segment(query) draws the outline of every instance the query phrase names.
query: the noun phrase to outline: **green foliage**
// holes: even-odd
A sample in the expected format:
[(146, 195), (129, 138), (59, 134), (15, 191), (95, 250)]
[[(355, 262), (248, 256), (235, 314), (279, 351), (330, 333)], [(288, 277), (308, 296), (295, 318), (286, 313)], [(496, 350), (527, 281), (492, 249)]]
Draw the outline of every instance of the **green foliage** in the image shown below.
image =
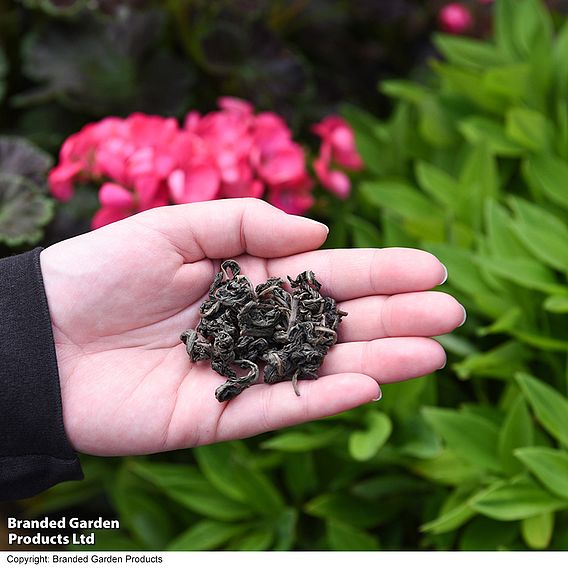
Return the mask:
[[(451, 546), (466, 550), (503, 547), (545, 549), (552, 545), (554, 533), (567, 530), (568, 428), (567, 369), (568, 333), (568, 154), (567, 137), (568, 69), (565, 64), (568, 45), (568, 23), (564, 17), (554, 20), (539, 0), (496, 1), (494, 37), (488, 41), (439, 35), (433, 38), (443, 60), (431, 62), (432, 74), (426, 86), (399, 80), (381, 84), (382, 91), (397, 101), (391, 117), (383, 121), (348, 106), (344, 114), (355, 128), (357, 143), (366, 160), (374, 159), (357, 191), (358, 215), (378, 228), (375, 246), (414, 246), (432, 251), (448, 266), (449, 280), (443, 288), (455, 295), (466, 307), (470, 318), (457, 337), (439, 338), (451, 355), (446, 381), (461, 379), (463, 386), (442, 382), (435, 406), (423, 401), (422, 414), (446, 448), (435, 456), (419, 456), (403, 466), (433, 483), (456, 487), (426, 514), (421, 530), (429, 535), (445, 535)], [(346, 237), (356, 243), (355, 231)]]
[[(103, 494), (112, 496), (107, 513), (121, 518), (122, 529), (99, 545), (117, 549), (164, 547), (173, 550), (368, 550), (433, 549), (437, 550), (568, 549), (568, 244), (568, 19), (559, 16), (553, 20), (539, 0), (496, 0), (494, 36), (486, 41), (437, 35), (434, 42), (441, 54), (423, 83), (399, 80), (382, 83), (381, 91), (393, 101), (393, 112), (384, 120), (354, 106), (346, 106), (344, 113), (355, 129), (357, 143), (367, 167), (351, 198), (332, 211), (331, 246), (413, 246), (432, 251), (448, 267), (449, 277), (441, 289), (455, 295), (468, 311), (468, 322), (451, 336), (438, 338), (449, 354), (447, 368), (434, 375), (405, 383), (383, 385), (383, 400), (343, 415), (246, 440), (158, 456), (113, 461), (93, 460), (105, 466), (104, 475), (87, 472), (87, 498), (79, 494), (77, 484), (63, 484), (26, 503), (32, 513), (92, 503)], [(219, 70), (195, 44), (187, 45), (203, 68)], [(59, 71), (44, 80), (44, 87), (59, 88)]]

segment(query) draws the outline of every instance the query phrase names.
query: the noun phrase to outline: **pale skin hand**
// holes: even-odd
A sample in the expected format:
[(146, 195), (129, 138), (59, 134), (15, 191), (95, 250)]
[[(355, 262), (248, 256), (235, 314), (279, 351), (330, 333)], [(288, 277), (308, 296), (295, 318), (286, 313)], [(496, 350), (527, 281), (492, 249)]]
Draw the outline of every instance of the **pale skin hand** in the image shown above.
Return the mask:
[[(423, 251), (399, 248), (315, 251), (326, 240), (327, 230), (322, 224), (282, 213), (261, 200), (235, 199), (154, 209), (47, 248), (41, 254), (40, 259), (52, 320), (61, 384), (65, 432), (76, 451), (98, 455), (141, 455), (241, 438), (342, 412), (378, 398), (381, 384), (422, 376), (444, 366), (446, 358), (441, 346), (429, 337), (448, 333), (463, 322), (464, 310), (456, 300), (442, 292), (427, 291), (444, 281), (445, 269), (435, 257)], [(331, 349), (316, 381), (299, 381), (300, 397), (296, 396), (290, 383), (252, 386), (230, 402), (219, 404), (213, 393), (224, 380), (205, 362), (191, 363), (179, 336), (182, 331), (198, 324), (198, 311), (222, 259), (235, 258), (255, 285), (270, 276), (292, 277), (309, 268), (323, 284), (322, 293), (336, 297), (340, 308), (350, 313), (341, 324), (338, 344)]]

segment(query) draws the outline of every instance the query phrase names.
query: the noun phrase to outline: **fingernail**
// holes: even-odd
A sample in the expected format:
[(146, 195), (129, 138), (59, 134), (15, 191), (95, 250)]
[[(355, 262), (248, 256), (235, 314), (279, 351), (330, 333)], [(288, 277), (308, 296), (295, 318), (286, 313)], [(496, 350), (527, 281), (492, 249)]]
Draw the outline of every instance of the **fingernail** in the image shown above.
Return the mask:
[(377, 397), (372, 399), (372, 401), (377, 401), (381, 400), (382, 396), (382, 391), (379, 385), (378, 388), (378, 392)]
[(323, 223), (317, 221), (308, 217), (304, 217), (299, 215), (293, 215), (293, 216), (302, 220), (303, 221), (309, 222), (325, 229), (327, 234), (329, 234), (329, 227)]
[(440, 370), (445, 368), (447, 363), (447, 357), (446, 357), (443, 363), (437, 370)]
[(444, 270), (444, 275), (443, 279), (440, 283), (440, 285), (444, 284), (447, 280), (448, 276), (448, 271), (445, 265), (443, 263), (442, 266)]
[(461, 307), (463, 311), (463, 318), (461, 322), (458, 326), (459, 327), (461, 327), (466, 322), (467, 318), (467, 313), (465, 307), (462, 305)]

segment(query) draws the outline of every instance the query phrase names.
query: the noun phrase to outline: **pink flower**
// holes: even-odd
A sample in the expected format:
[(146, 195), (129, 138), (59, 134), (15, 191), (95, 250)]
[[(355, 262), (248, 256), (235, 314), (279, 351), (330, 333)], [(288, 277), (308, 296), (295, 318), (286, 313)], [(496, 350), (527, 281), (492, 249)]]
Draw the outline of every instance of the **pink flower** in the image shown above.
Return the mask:
[[(175, 119), (135, 113), (125, 119), (110, 117), (88, 125), (67, 139), (61, 149), (58, 165), (49, 173), (49, 184), (53, 195), (60, 200), (71, 199), (75, 183), (90, 183), (100, 187), (98, 195), (101, 207), (92, 220), (92, 226), (96, 228), (144, 210), (172, 203), (186, 203), (220, 198), (249, 197), (261, 198), (267, 189), (271, 201), (288, 212), (303, 213), (312, 205), (312, 182), (307, 171), (304, 151), (292, 138), (292, 134), (283, 120), (275, 114), (267, 112), (256, 115), (251, 103), (231, 97), (221, 97), (218, 102), (219, 110), (203, 115), (193, 111), (188, 114), (182, 128)], [(335, 133), (334, 144), (338, 163), (354, 166), (347, 136)]]
[(273, 189), (269, 193), (269, 202), (289, 214), (299, 215), (304, 213), (313, 206), (314, 199), (309, 189), (296, 190), (291, 188), (282, 187)]
[(331, 152), (330, 158), (335, 161), (338, 165), (350, 170), (360, 170), (363, 166), (362, 160), (358, 153), (356, 148), (354, 135), (351, 127), (345, 120), (338, 116), (329, 116), (313, 127), (313, 131), (323, 139), (323, 145), (328, 147), (327, 151)]
[(340, 166), (346, 170), (357, 171), (363, 167), (363, 162), (357, 151), (353, 132), (348, 123), (339, 116), (330, 116), (313, 126), (313, 131), (322, 138), (319, 156), (314, 162), (314, 170), (322, 185), (343, 199), (348, 197), (351, 187), (351, 183), (347, 175), (342, 171), (335, 169), (331, 169), (333, 164)]
[(82, 169), (81, 163), (77, 162), (63, 162), (49, 172), (48, 179), (48, 183), (52, 193), (57, 200), (64, 201), (68, 201), (73, 195), (74, 191), (73, 184), (75, 179)]
[(186, 169), (177, 169), (172, 172), (168, 178), (169, 193), (174, 203), (178, 204), (209, 200), (215, 199), (219, 194), (220, 179), (219, 172), (214, 166), (203, 163), (195, 165)]
[(102, 207), (94, 216), (91, 223), (92, 228), (95, 229), (115, 221), (123, 219), (129, 216), (134, 212), (135, 206), (135, 198), (133, 194), (122, 186), (112, 183), (104, 183), (99, 190), (99, 200)]
[(444, 6), (440, 11), (438, 17), (439, 24), (442, 30), (452, 34), (462, 34), (472, 27), (473, 23), (473, 18), (469, 9), (465, 6), (459, 3), (451, 3)]

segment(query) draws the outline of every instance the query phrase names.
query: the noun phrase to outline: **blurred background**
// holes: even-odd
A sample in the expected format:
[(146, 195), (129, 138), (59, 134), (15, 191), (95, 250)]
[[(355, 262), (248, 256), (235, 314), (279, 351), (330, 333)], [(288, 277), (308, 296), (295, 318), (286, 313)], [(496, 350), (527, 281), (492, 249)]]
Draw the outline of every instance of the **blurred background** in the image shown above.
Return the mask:
[[(456, 296), (469, 312), (468, 322), (453, 335), (438, 338), (448, 353), (448, 366), (434, 375), (383, 387), (384, 398), (378, 403), (320, 421), (240, 441), (153, 456), (119, 459), (82, 456), (86, 481), (64, 483), (29, 500), (0, 505), (2, 514), (119, 518), (122, 529), (97, 534), (99, 550), (568, 550), (568, 2), (532, 0), (413, 1), (359, 0), (234, 0), (110, 1), (0, 0), (0, 257), (47, 245), (153, 206), (246, 195), (266, 199), (285, 210), (310, 216), (331, 225), (327, 247), (411, 246), (433, 251), (449, 269), (450, 278), (442, 289)], [(254, 161), (238, 142), (245, 134), (262, 161)], [(196, 140), (207, 150), (197, 164), (189, 148)], [(204, 189), (204, 167), (213, 181)]]

